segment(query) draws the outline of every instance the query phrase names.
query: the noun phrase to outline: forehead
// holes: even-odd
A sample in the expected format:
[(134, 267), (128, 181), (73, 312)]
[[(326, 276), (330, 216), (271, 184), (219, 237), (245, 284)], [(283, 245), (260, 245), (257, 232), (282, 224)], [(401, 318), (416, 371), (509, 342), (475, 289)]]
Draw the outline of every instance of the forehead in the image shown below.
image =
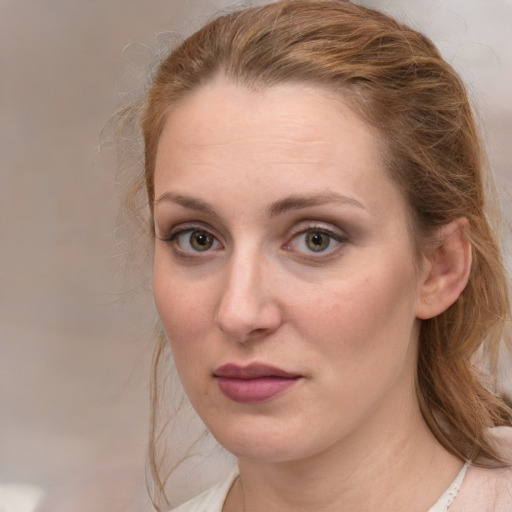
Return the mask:
[[(306, 136), (313, 120), (313, 113), (321, 111), (320, 116), (326, 124), (338, 112), (350, 110), (342, 98), (316, 86), (293, 82), (280, 84), (269, 87), (249, 87), (236, 83), (221, 74), (210, 82), (200, 87), (184, 97), (170, 112), (170, 118), (179, 118), (188, 117), (189, 126), (206, 128), (206, 119), (211, 120), (216, 118), (239, 128), (251, 127), (260, 120), (262, 128), (268, 132), (282, 124), (292, 124)], [(214, 127), (210, 126), (212, 136), (218, 131)], [(326, 117), (326, 109), (333, 114)]]
[[(386, 199), (395, 201), (399, 192), (383, 170), (379, 138), (375, 130), (362, 120), (341, 100), (321, 88), (292, 83), (261, 89), (250, 89), (220, 77), (191, 94), (169, 113), (158, 146), (155, 170), (155, 197), (171, 188), (192, 187), (209, 188), (219, 192), (228, 185), (243, 186), (250, 182), (251, 186), (265, 189), (271, 195), (304, 193), (304, 189), (318, 189), (323, 192), (336, 188), (338, 193), (364, 196), (369, 208), (382, 209)], [(384, 185), (391, 194), (382, 194)]]

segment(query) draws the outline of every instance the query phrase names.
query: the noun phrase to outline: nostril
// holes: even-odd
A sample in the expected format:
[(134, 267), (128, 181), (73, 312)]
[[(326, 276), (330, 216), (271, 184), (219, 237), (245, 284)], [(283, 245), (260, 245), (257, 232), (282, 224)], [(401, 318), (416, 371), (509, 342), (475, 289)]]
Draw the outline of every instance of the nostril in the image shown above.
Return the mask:
[(245, 342), (255, 338), (264, 336), (275, 331), (281, 323), (281, 314), (276, 304), (269, 300), (261, 300), (257, 301), (253, 298), (252, 303), (236, 303), (232, 306), (225, 303), (220, 305), (215, 320), (216, 325), (226, 336), (235, 341), (241, 342)]
[(267, 285), (271, 279), (265, 272), (269, 267), (265, 265), (265, 261), (260, 251), (256, 249), (252, 252), (236, 253), (231, 261), (228, 272), (225, 276), (224, 287), (220, 295), (215, 317), (215, 321), (219, 329), (229, 338), (235, 341), (244, 342), (267, 334), (274, 331), (281, 324), (281, 315), (274, 293), (270, 293)]

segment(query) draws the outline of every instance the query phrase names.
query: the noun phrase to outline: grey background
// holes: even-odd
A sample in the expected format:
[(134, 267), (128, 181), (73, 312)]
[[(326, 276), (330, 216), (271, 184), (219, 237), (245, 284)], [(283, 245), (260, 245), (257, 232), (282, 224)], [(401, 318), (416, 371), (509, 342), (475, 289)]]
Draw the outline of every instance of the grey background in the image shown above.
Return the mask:
[[(149, 509), (143, 486), (148, 416), (148, 372), (152, 346), (151, 331), (154, 319), (151, 296), (132, 267), (125, 264), (124, 219), (118, 215), (120, 187), (116, 186), (116, 154), (112, 149), (97, 150), (100, 130), (126, 93), (142, 86), (145, 70), (152, 57), (157, 34), (166, 31), (188, 32), (211, 12), (233, 4), (229, 1), (143, 0), (0, 0), (0, 512), (11, 512), (2, 501), (2, 484), (29, 484), (42, 488), (43, 498), (37, 511), (111, 512)], [(512, 0), (384, 0), (378, 3), (367, 0), (363, 4), (389, 11), (430, 35), (465, 78), (478, 111), (508, 220), (512, 214), (510, 207), (512, 144)], [(208, 470), (203, 480), (184, 476), (175, 498), (181, 500), (218, 475)]]

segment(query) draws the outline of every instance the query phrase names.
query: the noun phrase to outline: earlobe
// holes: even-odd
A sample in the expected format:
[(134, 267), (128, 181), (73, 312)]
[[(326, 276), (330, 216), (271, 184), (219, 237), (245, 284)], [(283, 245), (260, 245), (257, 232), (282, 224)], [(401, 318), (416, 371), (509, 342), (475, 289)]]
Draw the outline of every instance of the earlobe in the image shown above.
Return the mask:
[(442, 313), (454, 303), (467, 285), (471, 269), (472, 255), (471, 245), (466, 235), (468, 224), (467, 218), (460, 218), (440, 228), (436, 237), (438, 241), (433, 248), (425, 256), (423, 275), (420, 284), (416, 309), (416, 316), (421, 319), (427, 319), (432, 318)]

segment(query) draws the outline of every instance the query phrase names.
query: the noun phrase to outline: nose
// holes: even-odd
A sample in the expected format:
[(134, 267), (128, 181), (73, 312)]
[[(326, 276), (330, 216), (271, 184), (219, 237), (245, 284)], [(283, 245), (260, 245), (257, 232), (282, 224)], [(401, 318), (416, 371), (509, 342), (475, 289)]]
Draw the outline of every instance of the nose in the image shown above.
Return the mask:
[(275, 282), (269, 265), (258, 253), (251, 256), (234, 257), (227, 268), (215, 320), (218, 327), (229, 339), (240, 343), (244, 343), (252, 339), (263, 337), (276, 331), (282, 322), (282, 312), (276, 298), (276, 290), (273, 286)]

